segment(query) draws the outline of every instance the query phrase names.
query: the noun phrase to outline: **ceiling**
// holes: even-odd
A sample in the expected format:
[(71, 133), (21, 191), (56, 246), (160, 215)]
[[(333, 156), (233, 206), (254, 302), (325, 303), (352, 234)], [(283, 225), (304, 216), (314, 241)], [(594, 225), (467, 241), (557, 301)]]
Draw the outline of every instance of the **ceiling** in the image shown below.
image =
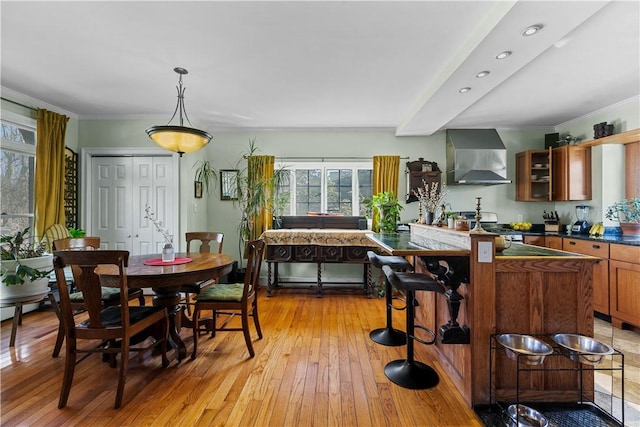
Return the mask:
[[(640, 102), (640, 1), (415, 1), (233, 2), (211, 1), (117, 2), (75, 1), (17, 2), (1, 1), (1, 84), (4, 98), (42, 101), (84, 119), (155, 118), (165, 125), (176, 107), (178, 76), (172, 68), (185, 67), (190, 73), (183, 78), (186, 111), (193, 126), (211, 132), (242, 129), (392, 128), (397, 135), (428, 135), (445, 128), (549, 128), (622, 101)], [(523, 37), (520, 31), (536, 23), (544, 26), (535, 36)], [(508, 59), (497, 60), (494, 55), (507, 50), (513, 53)], [(477, 72), (490, 71), (488, 77), (476, 78)], [(458, 93), (463, 86), (472, 88), (467, 93)]]

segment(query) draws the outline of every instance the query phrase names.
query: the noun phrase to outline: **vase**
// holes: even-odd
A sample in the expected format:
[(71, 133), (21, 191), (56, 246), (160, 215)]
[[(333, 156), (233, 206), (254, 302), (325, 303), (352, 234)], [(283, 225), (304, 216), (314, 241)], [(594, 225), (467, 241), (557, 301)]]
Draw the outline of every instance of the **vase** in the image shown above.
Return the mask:
[(425, 215), (425, 223), (426, 225), (430, 225), (433, 223), (434, 217), (434, 212), (426, 212)]
[(640, 235), (640, 223), (625, 223), (621, 222), (620, 225), (621, 230), (623, 235)]
[(173, 262), (175, 259), (175, 251), (172, 242), (172, 236), (170, 236), (165, 240), (165, 244), (162, 251), (162, 262)]

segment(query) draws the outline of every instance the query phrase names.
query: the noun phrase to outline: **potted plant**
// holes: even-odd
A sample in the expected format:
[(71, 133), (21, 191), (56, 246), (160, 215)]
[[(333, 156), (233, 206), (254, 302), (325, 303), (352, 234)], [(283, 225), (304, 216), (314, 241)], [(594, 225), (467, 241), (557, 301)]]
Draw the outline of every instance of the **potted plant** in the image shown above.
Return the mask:
[(210, 193), (210, 189), (214, 187), (217, 182), (217, 171), (211, 164), (208, 160), (199, 160), (194, 164), (194, 168), (196, 168), (194, 180), (201, 183), (204, 190), (208, 194)]
[(48, 292), (49, 275), (53, 269), (53, 255), (45, 253), (45, 240), (36, 243), (29, 235), (29, 227), (12, 235), (4, 235), (0, 237), (1, 271), (2, 285), (0, 289), (0, 300), (5, 300), (38, 295)]
[(621, 230), (623, 234), (636, 235), (640, 235), (640, 198), (632, 198), (616, 202), (612, 205), (608, 206), (605, 215), (606, 218), (613, 221), (619, 221)]
[(363, 203), (377, 220), (373, 224), (373, 231), (385, 233), (395, 233), (400, 216), (400, 212), (403, 208), (395, 195), (391, 190), (386, 192), (382, 192), (372, 196), (371, 199), (367, 199), (363, 200)]

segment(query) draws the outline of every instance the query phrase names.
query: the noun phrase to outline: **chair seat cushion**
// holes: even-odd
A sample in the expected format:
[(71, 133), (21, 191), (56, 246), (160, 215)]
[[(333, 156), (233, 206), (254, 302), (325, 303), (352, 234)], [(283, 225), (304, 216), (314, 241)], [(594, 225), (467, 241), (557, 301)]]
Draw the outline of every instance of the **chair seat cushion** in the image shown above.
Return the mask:
[[(122, 321), (121, 318), (121, 306), (112, 306), (106, 308), (101, 311), (101, 319), (104, 325), (108, 327), (120, 326)], [(133, 324), (156, 312), (162, 311), (165, 307), (153, 306), (149, 306), (141, 307), (135, 306), (129, 308), (130, 324)], [(89, 320), (87, 320), (79, 324), (80, 327), (87, 327)]]
[[(103, 300), (110, 300), (118, 298), (120, 293), (120, 288), (102, 287), (100, 292), (102, 293), (101, 298)], [(69, 295), (72, 302), (83, 302), (83, 297), (82, 292), (75, 292)]]
[(240, 302), (242, 299), (244, 284), (240, 283), (233, 284), (220, 284), (210, 287), (194, 297), (195, 300), (203, 302), (210, 301), (236, 301)]
[(199, 293), (204, 289), (214, 284), (213, 280), (206, 280), (199, 282), (186, 284), (181, 286), (180, 288), (180, 292), (194, 293), (198, 294)]

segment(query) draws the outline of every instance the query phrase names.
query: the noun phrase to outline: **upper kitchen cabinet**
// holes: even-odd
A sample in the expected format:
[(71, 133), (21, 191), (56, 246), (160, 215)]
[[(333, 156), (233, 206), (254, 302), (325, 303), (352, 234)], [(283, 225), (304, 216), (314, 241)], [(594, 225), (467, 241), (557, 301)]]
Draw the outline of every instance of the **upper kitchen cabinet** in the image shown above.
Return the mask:
[(545, 150), (531, 150), (516, 154), (516, 201), (552, 201), (552, 175), (551, 163), (552, 154), (550, 148)]
[(552, 160), (554, 177), (552, 198), (556, 201), (568, 201), (591, 200), (592, 196), (591, 163), (591, 148), (577, 145), (566, 145), (552, 150)]
[(516, 201), (558, 201), (591, 200), (591, 148), (577, 145), (567, 145), (558, 148), (542, 150), (531, 150), (516, 154)]

